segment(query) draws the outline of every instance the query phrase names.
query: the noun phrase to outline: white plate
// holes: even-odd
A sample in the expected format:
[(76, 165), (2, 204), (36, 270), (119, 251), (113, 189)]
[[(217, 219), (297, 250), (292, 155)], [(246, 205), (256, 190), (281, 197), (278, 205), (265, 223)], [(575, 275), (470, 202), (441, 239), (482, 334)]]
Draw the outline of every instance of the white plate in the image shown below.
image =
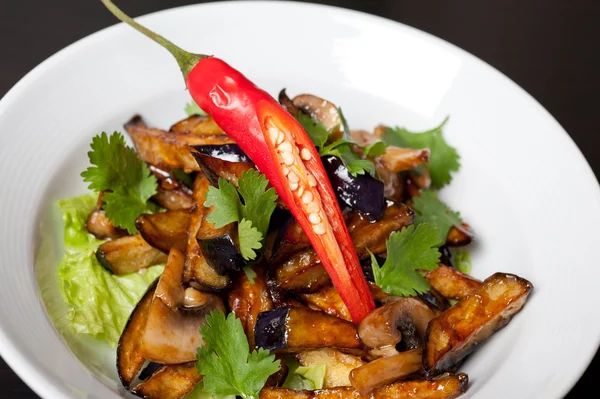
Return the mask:
[[(499, 72), (467, 53), (435, 37), (391, 21), (351, 11), (308, 4), (265, 2), (226, 2), (178, 8), (143, 17), (141, 21), (188, 50), (221, 56), (275, 96), (283, 86), (293, 95), (302, 92), (314, 93), (341, 105), (352, 127), (370, 129), (380, 123), (403, 125), (416, 130), (438, 124), (448, 113), (451, 117), (445, 132), (448, 141), (460, 151), (463, 168), (441, 195), (470, 222), (480, 238), (473, 259), (473, 274), (482, 279), (496, 271), (513, 272), (530, 280), (536, 288), (522, 312), (468, 360), (461, 369), (470, 375), (470, 388), (464, 398), (559, 398), (565, 395), (586, 368), (600, 342), (600, 318), (596, 317), (599, 301), (597, 293), (600, 204), (599, 186), (588, 164), (564, 130), (536, 101)], [(113, 398), (123, 394), (114, 371), (114, 351), (63, 330), (64, 319), (53, 320), (67, 345), (46, 315), (44, 305), (59, 313), (64, 306), (57, 291), (56, 266), (61, 253), (61, 230), (51, 203), (86, 190), (78, 174), (86, 167), (86, 154), (91, 137), (99, 132), (117, 130), (133, 113), (140, 112), (153, 126), (166, 127), (183, 116), (182, 106), (189, 99), (177, 67), (168, 53), (127, 26), (119, 25), (98, 32), (62, 50), (29, 73), (0, 102), (0, 169), (3, 173), (0, 213), (0, 353), (24, 381), (44, 398)], [(56, 235), (47, 248), (54, 252), (33, 266), (39, 247), (40, 223)], [(98, 5), (97, 13), (108, 12)]]

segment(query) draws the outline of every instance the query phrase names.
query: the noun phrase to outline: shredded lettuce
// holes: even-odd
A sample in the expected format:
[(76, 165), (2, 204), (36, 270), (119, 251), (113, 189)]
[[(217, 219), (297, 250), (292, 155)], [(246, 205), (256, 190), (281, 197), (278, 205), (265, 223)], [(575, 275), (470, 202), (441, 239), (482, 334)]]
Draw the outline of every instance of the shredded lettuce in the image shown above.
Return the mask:
[(320, 364), (312, 366), (302, 366), (291, 356), (286, 356), (286, 363), (289, 369), (287, 377), (282, 387), (297, 390), (311, 390), (322, 389), (323, 387), (326, 371), (326, 364)]
[(95, 204), (98, 195), (90, 193), (64, 200), (58, 201), (64, 223), (64, 239), (65, 253), (58, 267), (59, 284), (62, 296), (69, 309), (66, 316), (70, 327), (75, 333), (86, 334), (107, 342), (115, 348), (122, 331), (133, 309), (152, 281), (162, 273), (163, 266), (154, 266), (144, 271), (121, 276), (114, 275), (101, 266), (95, 256), (95, 251), (102, 242), (87, 232), (85, 225), (88, 216)]

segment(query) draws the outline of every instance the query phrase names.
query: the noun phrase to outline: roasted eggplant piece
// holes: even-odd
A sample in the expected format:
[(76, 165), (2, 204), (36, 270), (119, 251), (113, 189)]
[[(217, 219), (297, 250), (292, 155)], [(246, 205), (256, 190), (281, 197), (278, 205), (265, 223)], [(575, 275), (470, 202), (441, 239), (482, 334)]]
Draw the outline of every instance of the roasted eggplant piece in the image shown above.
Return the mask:
[(360, 367), (353, 369), (350, 374), (350, 381), (352, 386), (362, 395), (368, 395), (376, 389), (390, 383), (404, 378), (421, 370), (422, 354), (421, 348), (403, 352), (394, 356), (378, 358)]
[(252, 284), (245, 273), (241, 274), (237, 279), (228, 295), (229, 308), (241, 322), (249, 342), (250, 348), (254, 348), (254, 329), (258, 315), (263, 312), (269, 311), (273, 308), (273, 304), (267, 284), (265, 270), (258, 266), (253, 268), (256, 274)]
[(186, 133), (167, 132), (159, 129), (149, 128), (139, 116), (134, 116), (129, 122), (124, 125), (133, 142), (137, 152), (142, 160), (163, 169), (169, 170), (175, 168), (180, 168), (187, 172), (199, 170), (199, 166), (190, 152), (190, 146), (197, 145), (220, 144), (225, 144), (234, 142), (228, 136), (224, 135), (197, 135)]
[(347, 308), (334, 286), (329, 286), (313, 293), (298, 294), (298, 297), (310, 307), (315, 308), (333, 316), (349, 321), (352, 321)]
[[(154, 297), (149, 311), (145, 329), (142, 337), (141, 352), (145, 359), (154, 362), (164, 364), (179, 364), (195, 360), (197, 348), (204, 344), (199, 328), (205, 321), (206, 315), (213, 310), (225, 310), (222, 300), (216, 295), (199, 293), (193, 296), (185, 292), (182, 282), (185, 257), (179, 250), (172, 248), (165, 269), (159, 280)], [(199, 302), (186, 304), (189, 306), (183, 306), (183, 300), (187, 297), (199, 298)]]
[(229, 283), (229, 277), (219, 275), (213, 268), (209, 266), (200, 248), (197, 237), (202, 226), (205, 222), (206, 209), (203, 205), (209, 185), (209, 180), (200, 172), (196, 177), (194, 184), (193, 196), (195, 204), (190, 211), (190, 221), (187, 239), (186, 258), (184, 272), (184, 281), (190, 281), (198, 285), (218, 291), (226, 287)]
[[(391, 201), (386, 201), (386, 206), (384, 216), (376, 222), (372, 222), (355, 210), (346, 216), (346, 223), (358, 255), (361, 260), (370, 257), (367, 249), (376, 255), (386, 252), (386, 241), (391, 233), (413, 223), (414, 219), (414, 213), (408, 206), (395, 204)], [(283, 289), (301, 292), (315, 292), (330, 284), (330, 280), (319, 259), (312, 248), (307, 248), (296, 253), (288, 259), (282, 262), (278, 259), (282, 257), (278, 255), (271, 261), (274, 271), (274, 275), (278, 285)]]
[(397, 173), (411, 170), (429, 161), (430, 151), (428, 148), (419, 149), (405, 148), (401, 148), (394, 146), (387, 146), (385, 153), (380, 156), (382, 162), (385, 167), (392, 172)]
[(289, 97), (286, 92), (285, 88), (280, 91), (280, 92), (278, 96), (278, 100), (283, 107), (291, 114), (296, 118), (297, 118), (298, 114), (300, 111), (293, 103), (291, 99)]
[(512, 317), (521, 310), (533, 288), (531, 282), (512, 274), (496, 273), (486, 279), (479, 288), (472, 292), (453, 306), (439, 315), (430, 322), (426, 332), (423, 360), (423, 367), (428, 376), (434, 376), (448, 370), (459, 362), (496, 331), (508, 324)]
[(266, 387), (261, 390), (259, 398), (262, 399), (414, 399), (418, 398), (437, 399), (454, 399), (465, 393), (468, 386), (468, 376), (462, 372), (458, 374), (446, 374), (430, 380), (419, 379), (402, 381), (391, 384), (377, 389), (368, 395), (362, 396), (356, 389), (349, 387), (344, 387), (324, 389), (312, 391), (304, 390), (295, 390), (284, 388)]
[(274, 234), (272, 242), (268, 244), (268, 258), (269, 262), (276, 264), (280, 263), (302, 250), (308, 248), (311, 244), (299, 223), (296, 220), (290, 213), (285, 220)]
[(181, 399), (186, 395), (193, 390), (196, 385), (201, 381), (202, 377), (197, 370), (193, 361), (189, 363), (173, 365), (165, 365), (161, 367), (149, 378), (132, 388), (132, 393), (145, 399)]
[(255, 166), (237, 145), (233, 144), (227, 144), (225, 145), (195, 146), (191, 152), (198, 165), (213, 186), (218, 186), (218, 178), (223, 178), (237, 187), (239, 180), (244, 172), (254, 168)]
[(447, 237), (446, 244), (450, 246), (463, 246), (467, 245), (472, 242), (473, 238), (473, 233), (468, 224), (463, 223), (459, 226), (456, 225), (451, 227), (448, 233)]
[(163, 252), (168, 254), (172, 247), (184, 252), (187, 245), (187, 233), (189, 228), (190, 218), (190, 211), (185, 209), (162, 212), (158, 212), (153, 214), (142, 214), (136, 220), (135, 225), (146, 242)]
[(342, 203), (361, 212), (371, 220), (376, 220), (382, 217), (385, 209), (384, 188), (384, 183), (367, 173), (353, 176), (348, 169), (338, 157), (331, 155), (327, 155), (321, 158), (327, 172), (330, 181), (338, 199)]
[(104, 209), (94, 209), (89, 215), (86, 221), (86, 228), (89, 233), (92, 234), (97, 238), (101, 240), (110, 239), (115, 239), (128, 235), (127, 231), (119, 228), (115, 227), (112, 221), (106, 217)]
[(162, 365), (158, 363), (149, 362), (142, 370), (139, 374), (138, 377), (139, 380), (144, 381), (146, 380), (156, 373), (163, 365)]
[(342, 352), (338, 350), (325, 348), (311, 351), (301, 352), (295, 355), (300, 365), (308, 367), (323, 364), (327, 366), (323, 383), (323, 388), (329, 388), (345, 386), (350, 386), (350, 372), (354, 369), (358, 368), (366, 364), (360, 357)]
[(166, 255), (146, 242), (139, 233), (137, 234), (123, 237), (101, 244), (96, 251), (95, 255), (101, 265), (108, 270), (115, 274), (119, 275), (131, 273), (154, 265), (165, 263), (167, 259)]
[(255, 328), (255, 337), (256, 347), (279, 352), (277, 353), (296, 352), (312, 349), (325, 348), (335, 348), (360, 352), (362, 347), (355, 327), (352, 323), (321, 312), (304, 308), (287, 307), (259, 313)]
[(226, 234), (218, 237), (200, 240), (199, 241), (200, 248), (208, 264), (220, 275), (224, 275), (242, 270), (246, 263), (233, 239), (229, 234)]
[(444, 297), (449, 299), (460, 300), (481, 286), (481, 281), (461, 272), (455, 268), (444, 265), (440, 265), (436, 269), (426, 272), (425, 277), (433, 288), (437, 291)]
[(181, 133), (187, 133), (202, 136), (211, 136), (226, 135), (223, 131), (216, 123), (212, 117), (205, 115), (193, 115), (176, 123), (169, 129), (170, 132)]
[[(398, 350), (410, 350), (422, 347), (423, 341), (428, 324), (436, 315), (431, 308), (417, 298), (409, 297), (389, 297), (390, 302), (376, 309), (361, 321), (358, 328), (359, 335), (363, 343), (371, 349), (372, 354), (391, 356), (399, 354)], [(402, 347), (397, 348), (400, 342)]]
[(194, 202), (192, 196), (187, 187), (184, 190), (183, 186), (171, 189), (166, 189), (159, 185), (157, 189), (157, 193), (150, 199), (155, 203), (168, 210), (177, 210), (188, 209), (192, 207)]
[(146, 361), (141, 352), (141, 341), (156, 288), (158, 280), (157, 278), (149, 287), (132, 312), (120, 337), (117, 348), (117, 370), (120, 380), (124, 387), (129, 388)]

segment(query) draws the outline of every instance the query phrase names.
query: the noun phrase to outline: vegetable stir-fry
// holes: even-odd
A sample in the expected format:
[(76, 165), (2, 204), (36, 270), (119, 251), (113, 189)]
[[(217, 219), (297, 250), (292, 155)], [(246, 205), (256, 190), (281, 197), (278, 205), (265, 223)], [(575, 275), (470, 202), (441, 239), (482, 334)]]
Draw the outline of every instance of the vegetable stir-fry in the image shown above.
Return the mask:
[[(117, 370), (123, 386), (138, 396), (151, 399), (204, 397), (281, 398), (456, 398), (468, 389), (468, 376), (458, 370), (467, 355), (520, 312), (534, 286), (514, 274), (496, 273), (482, 281), (471, 276), (468, 246), (475, 237), (468, 223), (438, 198), (438, 190), (449, 184), (459, 165), (459, 156), (441, 135), (447, 120), (429, 132), (417, 133), (378, 125), (373, 132), (351, 130), (340, 107), (315, 95), (301, 94), (291, 98), (282, 89), (277, 101), (218, 58), (190, 54), (134, 22), (107, 0), (101, 0), (117, 17), (159, 42), (177, 58), (193, 101), (185, 107), (188, 117), (165, 130), (148, 126), (138, 114), (123, 125), (134, 146), (129, 148), (122, 133), (100, 134), (93, 139), (89, 156), (91, 166), (81, 174), (95, 195), (62, 201), (66, 240), (82, 243), (68, 252), (59, 269), (64, 297), (73, 315), (91, 315), (77, 318), (76, 329), (117, 346)], [(102, 301), (84, 301), (87, 277), (90, 282), (106, 281), (89, 291)]]

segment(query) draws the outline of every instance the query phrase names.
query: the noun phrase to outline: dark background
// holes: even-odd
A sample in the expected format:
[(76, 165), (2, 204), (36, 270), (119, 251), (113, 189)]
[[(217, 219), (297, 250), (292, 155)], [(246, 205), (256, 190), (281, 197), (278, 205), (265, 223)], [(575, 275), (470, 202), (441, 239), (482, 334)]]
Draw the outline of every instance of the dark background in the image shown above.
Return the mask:
[[(313, 2), (340, 6), (379, 15), (417, 28), (442, 38), (477, 56), (501, 71), (531, 94), (552, 114), (571, 136), (584, 154), (597, 176), (600, 171), (600, 156), (597, 152), (598, 144), (600, 93), (600, 1), (530, 0), (505, 0), (501, 1), (461, 0), (450, 1), (428, 0), (413, 1), (397, 0), (329, 0)], [(16, 1), (0, 0), (0, 96), (4, 95), (16, 82), (40, 62), (67, 45), (89, 34), (115, 23), (114, 17), (104, 10), (98, 0), (22, 0)], [(35, 394), (0, 359), (0, 398), (38, 398)], [(206, 2), (190, 0), (115, 0), (125, 11), (135, 16), (182, 5)], [(598, 353), (587, 371), (566, 398), (570, 399), (584, 397), (584, 391), (595, 392), (600, 371), (600, 356)]]

